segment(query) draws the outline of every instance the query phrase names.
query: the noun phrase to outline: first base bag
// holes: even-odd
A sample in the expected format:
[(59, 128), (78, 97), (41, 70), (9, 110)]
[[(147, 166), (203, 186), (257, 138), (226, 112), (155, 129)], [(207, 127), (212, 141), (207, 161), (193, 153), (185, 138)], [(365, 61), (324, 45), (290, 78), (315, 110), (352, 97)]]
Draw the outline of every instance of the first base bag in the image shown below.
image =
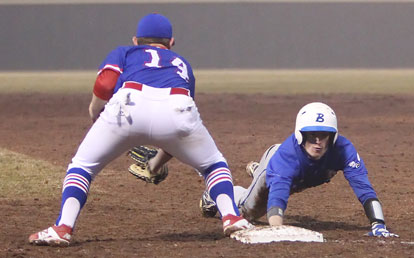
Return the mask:
[(314, 242), (324, 242), (323, 235), (318, 232), (294, 226), (283, 225), (281, 226), (273, 227), (269, 226), (259, 227), (255, 227), (248, 229), (239, 231), (232, 233), (230, 237), (239, 241), (243, 243), (249, 244), (266, 243), (286, 241)]

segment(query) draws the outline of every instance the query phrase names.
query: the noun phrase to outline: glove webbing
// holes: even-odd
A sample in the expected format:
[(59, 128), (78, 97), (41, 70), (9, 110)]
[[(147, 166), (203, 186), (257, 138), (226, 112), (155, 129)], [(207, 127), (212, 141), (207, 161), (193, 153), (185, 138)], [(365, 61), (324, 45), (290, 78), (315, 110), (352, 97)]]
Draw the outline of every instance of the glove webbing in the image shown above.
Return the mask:
[(133, 147), (128, 153), (132, 159), (139, 163), (137, 164), (147, 163), (149, 159), (153, 158), (157, 153), (157, 150), (151, 149), (147, 147), (143, 146)]

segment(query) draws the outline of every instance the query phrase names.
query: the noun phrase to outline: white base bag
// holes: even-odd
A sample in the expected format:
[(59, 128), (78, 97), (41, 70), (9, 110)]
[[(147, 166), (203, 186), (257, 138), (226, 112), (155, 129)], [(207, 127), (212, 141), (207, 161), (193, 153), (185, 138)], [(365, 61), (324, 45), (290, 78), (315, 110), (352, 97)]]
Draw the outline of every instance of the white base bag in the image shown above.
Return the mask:
[(267, 226), (257, 226), (249, 229), (233, 232), (230, 237), (239, 241), (243, 243), (249, 244), (266, 243), (286, 241), (314, 242), (325, 242), (322, 234), (318, 232), (294, 226), (283, 225), (275, 227)]

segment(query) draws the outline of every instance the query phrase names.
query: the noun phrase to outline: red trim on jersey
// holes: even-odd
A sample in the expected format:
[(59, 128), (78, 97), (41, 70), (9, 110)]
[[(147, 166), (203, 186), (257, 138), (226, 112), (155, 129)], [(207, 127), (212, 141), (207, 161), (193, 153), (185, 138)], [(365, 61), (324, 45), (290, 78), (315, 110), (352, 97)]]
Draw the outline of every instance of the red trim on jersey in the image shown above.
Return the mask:
[(114, 89), (115, 89), (116, 83), (120, 74), (119, 72), (109, 69), (105, 69), (101, 71), (97, 77), (94, 85), (93, 92), (97, 97), (103, 100), (108, 100), (112, 97)]
[(106, 64), (103, 68), (99, 70), (97, 74), (99, 75), (101, 72), (107, 69), (108, 69), (121, 73), (124, 71), (118, 66), (113, 64)]

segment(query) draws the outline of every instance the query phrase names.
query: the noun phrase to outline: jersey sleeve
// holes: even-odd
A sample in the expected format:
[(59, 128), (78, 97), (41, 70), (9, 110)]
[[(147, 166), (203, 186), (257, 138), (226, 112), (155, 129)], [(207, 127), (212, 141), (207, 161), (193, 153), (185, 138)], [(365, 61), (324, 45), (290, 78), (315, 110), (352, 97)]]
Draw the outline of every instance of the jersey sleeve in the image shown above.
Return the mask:
[(119, 78), (119, 74), (118, 72), (111, 69), (105, 69), (100, 73), (99, 73), (97, 77), (94, 85), (93, 92), (97, 97), (103, 100), (108, 100), (113, 96), (115, 87), (118, 79)]
[(359, 201), (363, 204), (367, 199), (372, 198), (377, 198), (376, 193), (371, 184), (368, 178), (368, 173), (364, 163), (357, 152), (354, 146), (350, 141), (343, 137), (340, 141), (340, 152), (342, 163), (344, 175), (346, 179), (349, 183)]
[(124, 71), (124, 66), (125, 54), (128, 49), (128, 47), (123, 47), (121, 46), (111, 51), (99, 66), (98, 75), (103, 71), (103, 70), (108, 69), (118, 72), (120, 74)]
[(269, 190), (268, 198), (267, 211), (273, 207), (279, 207), (285, 210), (287, 206), (289, 195), (290, 197), (290, 191), (294, 178), (298, 175), (299, 171), (299, 165), (294, 148), (290, 145), (290, 138), (288, 138), (279, 148), (270, 160), (267, 167), (266, 178), (266, 183)]

